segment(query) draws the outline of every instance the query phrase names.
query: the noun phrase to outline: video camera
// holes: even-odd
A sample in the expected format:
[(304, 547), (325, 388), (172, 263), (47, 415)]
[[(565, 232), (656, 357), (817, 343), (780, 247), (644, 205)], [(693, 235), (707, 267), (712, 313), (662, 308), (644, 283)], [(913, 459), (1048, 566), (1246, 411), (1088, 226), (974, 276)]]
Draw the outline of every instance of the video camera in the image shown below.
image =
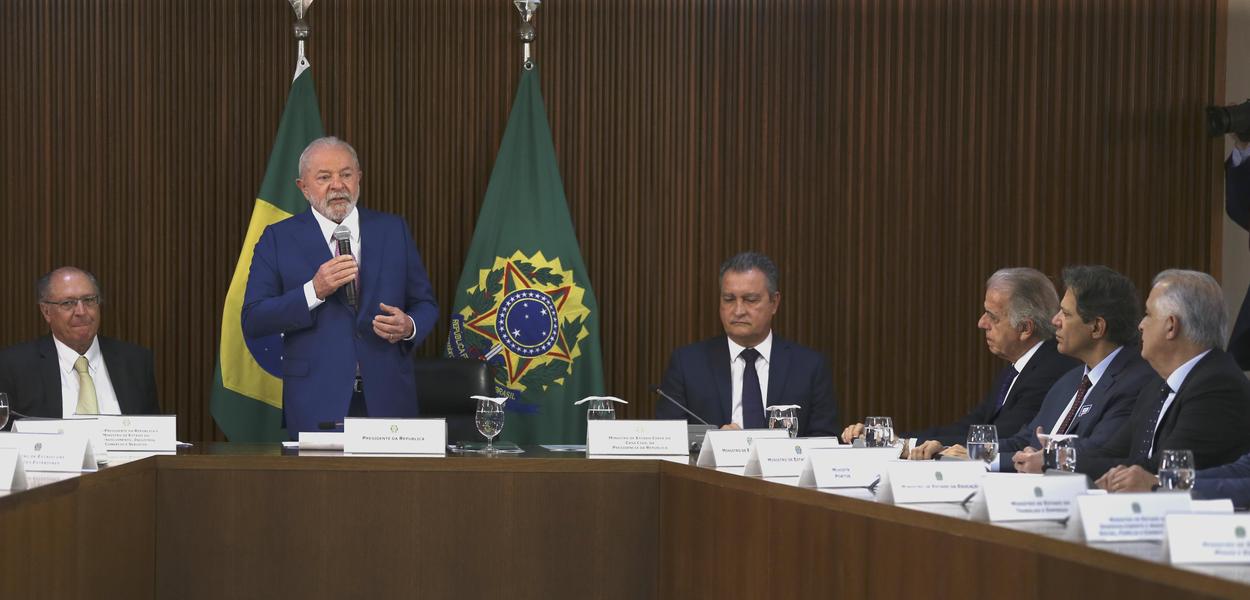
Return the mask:
[(1216, 106), (1210, 106), (1205, 109), (1207, 118), (1208, 132), (1211, 137), (1218, 137), (1230, 133), (1234, 134), (1244, 142), (1250, 142), (1250, 99), (1240, 104), (1222, 107)]

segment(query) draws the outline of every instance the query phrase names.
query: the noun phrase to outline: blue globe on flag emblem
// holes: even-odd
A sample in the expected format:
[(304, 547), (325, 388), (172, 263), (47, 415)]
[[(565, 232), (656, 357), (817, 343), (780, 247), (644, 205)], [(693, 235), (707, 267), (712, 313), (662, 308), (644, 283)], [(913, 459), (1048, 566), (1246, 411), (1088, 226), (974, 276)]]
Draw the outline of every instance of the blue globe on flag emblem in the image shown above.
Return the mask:
[(495, 326), (500, 341), (509, 351), (524, 357), (535, 357), (544, 355), (554, 346), (559, 337), (559, 315), (555, 304), (551, 297), (542, 291), (534, 289), (521, 289), (507, 295), (498, 308)]

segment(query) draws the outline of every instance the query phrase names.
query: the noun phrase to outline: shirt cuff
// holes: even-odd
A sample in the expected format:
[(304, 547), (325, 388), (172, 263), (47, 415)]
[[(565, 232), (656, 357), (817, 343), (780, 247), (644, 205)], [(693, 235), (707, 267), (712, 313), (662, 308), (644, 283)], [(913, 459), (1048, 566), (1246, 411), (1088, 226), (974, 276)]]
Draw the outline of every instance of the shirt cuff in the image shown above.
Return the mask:
[(307, 305), (310, 310), (324, 303), (324, 300), (317, 298), (312, 280), (309, 280), (303, 287), (305, 297)]
[(409, 319), (412, 324), (412, 334), (406, 338), (403, 339), (403, 341), (410, 341), (414, 339), (416, 334), (415, 321), (411, 316), (407, 315)]
[(1237, 167), (1241, 165), (1243, 161), (1245, 161), (1247, 157), (1250, 157), (1250, 147), (1244, 150), (1240, 149), (1235, 145), (1230, 153), (1230, 157), (1233, 167)]

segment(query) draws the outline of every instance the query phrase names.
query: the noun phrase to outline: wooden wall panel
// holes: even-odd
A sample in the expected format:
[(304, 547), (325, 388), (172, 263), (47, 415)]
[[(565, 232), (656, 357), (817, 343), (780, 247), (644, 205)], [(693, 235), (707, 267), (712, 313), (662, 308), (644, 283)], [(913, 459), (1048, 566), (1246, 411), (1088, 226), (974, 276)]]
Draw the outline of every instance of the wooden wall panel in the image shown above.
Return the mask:
[[(763, 249), (781, 264), (783, 300), (776, 331), (830, 354), (844, 419), (883, 412), (905, 429), (954, 418), (979, 396), (996, 366), (976, 328), (985, 276), (1000, 266), (1033, 265), (1055, 276), (1066, 263), (1103, 262), (1123, 271), (1144, 287), (1162, 267), (1216, 268), (1221, 146), (1203, 136), (1201, 108), (1223, 95), (1222, 0), (891, 0), (551, 0), (539, 11), (536, 54), (570, 208), (600, 305), (608, 390), (631, 400), (630, 416), (651, 414), (645, 385), (657, 381), (672, 348), (717, 332), (715, 271), (722, 259), (743, 248)], [(27, 339), (44, 331), (32, 298), (33, 279), (55, 265), (73, 263), (96, 271), (108, 291), (104, 332), (155, 348), (164, 410), (180, 414), (180, 435), (193, 441), (218, 437), (207, 410), (222, 304), (287, 91), (295, 57), (290, 11), (284, 0), (153, 1), (9, 0), (0, 3), (0, 61), (9, 77), (0, 90), (0, 179), (11, 258), (0, 265), (0, 345)], [(358, 146), (367, 174), (362, 202), (409, 219), (446, 315), (513, 96), (520, 61), (514, 7), (504, 0), (319, 0), (309, 12), (313, 35), (309, 50), (326, 128)], [(446, 331), (445, 315), (423, 351), (437, 353)]]

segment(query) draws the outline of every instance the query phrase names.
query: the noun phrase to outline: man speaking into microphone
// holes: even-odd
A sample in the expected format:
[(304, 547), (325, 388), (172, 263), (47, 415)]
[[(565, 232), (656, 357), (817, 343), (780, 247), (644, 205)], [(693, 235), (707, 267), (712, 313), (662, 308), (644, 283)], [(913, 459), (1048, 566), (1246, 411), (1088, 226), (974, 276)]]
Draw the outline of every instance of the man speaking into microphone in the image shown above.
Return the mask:
[(357, 207), (363, 174), (354, 148), (338, 138), (326, 137), (312, 141), (300, 156), (297, 185), (313, 208), (267, 227), (255, 247), (241, 315), (243, 332), (249, 339), (282, 334), (283, 415), (287, 430), (294, 439), (301, 432), (339, 426), (344, 416), (415, 417), (419, 413), (410, 351), (431, 331), (439, 312), (426, 271), (405, 222), (398, 216)]

